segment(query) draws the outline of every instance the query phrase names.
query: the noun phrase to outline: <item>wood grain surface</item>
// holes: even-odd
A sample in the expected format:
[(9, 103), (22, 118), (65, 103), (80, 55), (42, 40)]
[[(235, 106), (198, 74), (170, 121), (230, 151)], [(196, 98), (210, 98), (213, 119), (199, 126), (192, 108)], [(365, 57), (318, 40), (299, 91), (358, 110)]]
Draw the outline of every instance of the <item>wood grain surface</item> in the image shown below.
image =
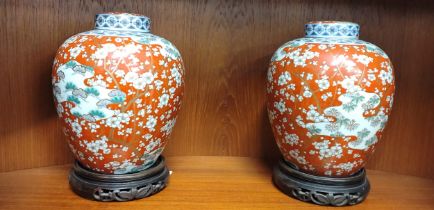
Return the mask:
[[(262, 160), (242, 157), (186, 157), (168, 157), (168, 167), (173, 171), (168, 187), (161, 192), (148, 198), (125, 203), (105, 203), (87, 200), (76, 195), (69, 189), (67, 176), (70, 165), (16, 171), (14, 172), (0, 173), (0, 210), (34, 210), (39, 209), (43, 210), (50, 209), (62, 210), (71, 209), (77, 210), (81, 209), (91, 210), (102, 209), (109, 210), (144, 209), (187, 209), (191, 210), (196, 209), (222, 209), (226, 210), (255, 209), (307, 209), (311, 210), (330, 209), (328, 208), (302, 202), (286, 196), (272, 185), (270, 169)], [(347, 208), (354, 210), (374, 209), (379, 210), (434, 210), (434, 180), (410, 176), (384, 172), (368, 170), (368, 175), (372, 188), (368, 197), (363, 203)]]
[(3, 81), (0, 90), (0, 171), (5, 171), (66, 163), (72, 160), (56, 117), (51, 90), (50, 79), (52, 61), (57, 48), (68, 36), (93, 28), (94, 14), (110, 11), (120, 11), (144, 14), (152, 18), (152, 32), (171, 40), (181, 52), (187, 70), (185, 95), (182, 112), (175, 127), (172, 137), (165, 152), (166, 156), (179, 155), (214, 155), (264, 157), (271, 160), (278, 156), (265, 110), (265, 81), (267, 66), (273, 52), (285, 42), (303, 35), (304, 23), (313, 20), (344, 20), (358, 22), (361, 26), (361, 39), (377, 44), (388, 53), (395, 66), (397, 89), (394, 108), (388, 127), (368, 168), (434, 178), (434, 167), (431, 161), (434, 157), (434, 70), (434, 1), (376, 0), (357, 1), (291, 0), (270, 1), (250, 0), (215, 0), (203, 1), (171, 0), (135, 1), (131, 0), (117, 1), (8, 0), (0, 1), (0, 77)]

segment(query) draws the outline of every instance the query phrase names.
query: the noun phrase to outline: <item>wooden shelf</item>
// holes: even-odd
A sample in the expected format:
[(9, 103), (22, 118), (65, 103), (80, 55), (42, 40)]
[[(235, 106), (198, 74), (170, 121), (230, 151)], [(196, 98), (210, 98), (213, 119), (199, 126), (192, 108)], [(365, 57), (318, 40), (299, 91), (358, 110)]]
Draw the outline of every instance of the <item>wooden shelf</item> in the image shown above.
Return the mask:
[[(86, 200), (74, 194), (69, 188), (67, 177), (70, 165), (66, 165), (0, 173), (0, 209), (4, 210), (9, 209), (45, 209), (111, 209), (115, 210), (132, 209), (208, 209), (325, 209), (323, 207), (305, 203), (288, 197), (276, 189), (271, 182), (270, 168), (262, 161), (258, 159), (235, 157), (187, 156), (183, 157), (167, 157), (169, 167), (173, 172), (170, 178), (170, 184), (165, 190), (151, 197), (136, 201), (120, 203), (105, 203)], [(434, 180), (420, 178), (378, 171), (368, 170), (368, 176), (371, 182), (372, 189), (366, 201), (356, 206), (351, 207), (351, 209), (434, 209)]]

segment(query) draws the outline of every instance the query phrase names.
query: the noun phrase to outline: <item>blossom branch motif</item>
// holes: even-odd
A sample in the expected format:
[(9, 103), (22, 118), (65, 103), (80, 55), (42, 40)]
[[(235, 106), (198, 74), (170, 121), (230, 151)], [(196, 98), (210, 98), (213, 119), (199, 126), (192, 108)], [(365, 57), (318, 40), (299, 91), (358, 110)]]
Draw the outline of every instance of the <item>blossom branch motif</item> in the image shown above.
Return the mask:
[(137, 92), (135, 96), (125, 105), (121, 108), (121, 112), (125, 112), (131, 105), (135, 103), (135, 101), (142, 97), (146, 94), (148, 89), (148, 85), (147, 85), (144, 90), (143, 92)]
[[(104, 58), (104, 59), (103, 63), (104, 61), (103, 69), (112, 79), (115, 84), (116, 87), (119, 91), (120, 89), (120, 85), (113, 74), (113, 72), (107, 69), (106, 62), (106, 58)], [(120, 63), (121, 58), (120, 60), (119, 58), (119, 61), (114, 69), (116, 69)]]
[[(136, 100), (144, 96), (148, 93), (149, 88), (149, 84), (147, 84), (144, 89), (143, 91), (138, 91), (134, 97), (125, 104), (123, 103), (120, 108), (120, 112), (123, 113), (127, 111), (131, 106), (131, 105), (135, 104)], [(120, 85), (116, 78), (115, 77), (112, 71), (109, 70), (106, 65), (106, 61), (104, 61), (104, 70), (113, 80), (118, 90), (120, 90)], [(131, 70), (127, 62), (125, 62), (124, 58), (120, 58), (117, 62), (115, 66), (111, 67), (111, 69), (117, 69), (119, 65), (123, 62), (129, 71), (131, 71)], [(109, 133), (109, 137), (110, 139), (114, 139), (115, 128), (113, 127), (112, 126)], [(132, 131), (134, 134), (136, 131), (136, 123), (134, 123), (134, 128)]]
[[(121, 90), (121, 87), (119, 83), (113, 73), (113, 71), (117, 69), (119, 65), (123, 62), (128, 69), (130, 69), (128, 63), (125, 62), (124, 58), (119, 58), (115, 65), (110, 67), (111, 70), (108, 69), (107, 64), (107, 60), (108, 59), (104, 58), (103, 63), (103, 70), (108, 74), (106, 75), (110, 76), (114, 83), (117, 90)], [(123, 143), (123, 141), (122, 140), (116, 141), (114, 137), (115, 129), (113, 126), (110, 130), (109, 134), (109, 138), (114, 141), (118, 143)], [(121, 107), (121, 113), (125, 112), (129, 106), (122, 104)], [(129, 102), (133, 102), (137, 99), (133, 99), (133, 100)]]
[[(344, 62), (340, 62), (335, 68), (335, 72), (331, 77), (332, 80), (334, 81), (338, 81), (340, 80), (336, 79), (335, 80), (336, 76), (340, 76), (341, 79), (345, 79), (345, 77), (341, 70), (343, 67), (344, 69)], [(327, 106), (332, 106), (334, 101), (336, 100), (338, 89), (338, 87), (340, 86), (336, 85), (332, 95), (333, 95), (332, 100), (331, 100), (329, 105)], [(340, 73), (339, 74), (339, 75), (336, 74)]]
[(316, 94), (314, 94), (313, 90), (312, 92), (312, 88), (308, 85), (307, 79), (306, 81), (300, 74), (293, 73), (293, 75), (300, 79), (304, 84), (304, 87), (308, 89), (312, 94), (313, 99), (315, 100), (316, 106), (318, 110), (318, 112), (322, 113), (322, 108), (321, 108), (319, 99)]

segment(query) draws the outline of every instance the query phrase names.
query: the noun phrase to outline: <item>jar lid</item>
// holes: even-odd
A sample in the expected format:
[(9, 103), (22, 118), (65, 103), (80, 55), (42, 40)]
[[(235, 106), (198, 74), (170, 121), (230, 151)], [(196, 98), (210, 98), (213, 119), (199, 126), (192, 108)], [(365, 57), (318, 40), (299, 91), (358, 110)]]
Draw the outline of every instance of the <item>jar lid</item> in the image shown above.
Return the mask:
[(127, 13), (102, 13), (95, 16), (95, 29), (114, 30), (134, 31), (137, 32), (150, 32), (150, 18), (142, 15)]
[(305, 25), (305, 37), (309, 37), (313, 38), (318, 37), (327, 37), (348, 38), (355, 38), (357, 39), (359, 35), (359, 28), (360, 28), (358, 24), (350, 22), (336, 21), (312, 21), (314, 22), (310, 22)]

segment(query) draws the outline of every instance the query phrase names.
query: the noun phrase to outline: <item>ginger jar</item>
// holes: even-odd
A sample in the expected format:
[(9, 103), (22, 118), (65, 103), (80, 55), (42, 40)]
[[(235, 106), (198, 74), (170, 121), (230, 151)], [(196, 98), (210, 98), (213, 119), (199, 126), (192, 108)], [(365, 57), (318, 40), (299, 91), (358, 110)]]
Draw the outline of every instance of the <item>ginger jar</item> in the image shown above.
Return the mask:
[(70, 149), (81, 165), (93, 171), (108, 174), (123, 174), (141, 171), (151, 166), (160, 155), (164, 148), (175, 124), (178, 112), (180, 108), (184, 89), (184, 66), (180, 54), (173, 44), (165, 39), (150, 33), (150, 19), (146, 16), (124, 13), (107, 13), (95, 15), (95, 29), (80, 33), (69, 38), (60, 46), (55, 57), (52, 75), (52, 81), (55, 103)]
[(358, 39), (359, 33), (359, 25), (354, 23), (331, 21), (308, 22), (305, 26), (305, 37), (289, 41), (278, 49), (273, 56), (268, 70), (267, 83), (268, 113), (275, 139), (285, 160), (306, 173), (318, 176), (339, 177), (344, 177), (352, 175), (359, 171), (366, 164), (367, 158), (374, 152), (375, 147), (381, 136), (391, 111), (395, 86), (392, 63), (386, 54), (378, 47), (370, 43)]

